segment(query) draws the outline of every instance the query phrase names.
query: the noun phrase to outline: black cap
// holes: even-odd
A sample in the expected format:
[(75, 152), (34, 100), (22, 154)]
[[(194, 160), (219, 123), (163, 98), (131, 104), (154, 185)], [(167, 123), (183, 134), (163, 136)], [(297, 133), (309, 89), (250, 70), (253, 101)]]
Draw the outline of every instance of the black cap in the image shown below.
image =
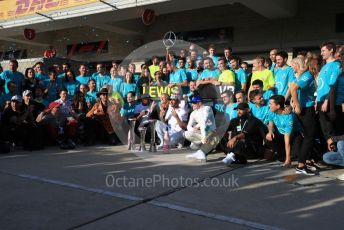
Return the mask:
[(143, 94), (141, 94), (140, 97), (140, 99), (150, 99), (150, 95), (147, 93)]
[(241, 109), (239, 110), (249, 109), (249, 105), (246, 103), (241, 103), (240, 104), (239, 103), (235, 109), (234, 107), (234, 110), (238, 110)]
[(103, 88), (96, 94), (98, 98), (99, 96), (104, 94), (107, 95), (108, 95), (108, 89), (107, 88)]

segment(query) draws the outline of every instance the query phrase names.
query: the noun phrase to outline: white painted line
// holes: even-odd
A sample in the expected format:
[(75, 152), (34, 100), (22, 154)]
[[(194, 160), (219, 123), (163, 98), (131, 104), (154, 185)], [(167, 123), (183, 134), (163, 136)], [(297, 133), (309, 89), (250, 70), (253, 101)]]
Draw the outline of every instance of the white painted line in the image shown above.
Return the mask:
[(28, 154), (24, 154), (22, 155), (18, 154), (16, 155), (12, 155), (4, 156), (0, 157), (0, 159), (17, 158), (18, 157), (26, 157), (30, 155)]
[(283, 230), (283, 228), (276, 227), (258, 223), (234, 217), (226, 216), (208, 212), (203, 211), (195, 209), (189, 208), (164, 202), (154, 201), (149, 201), (148, 204), (155, 206), (167, 208), (172, 210), (179, 211), (191, 214), (205, 217), (222, 221), (236, 224), (249, 227), (256, 229), (271, 230)]
[(91, 188), (80, 185), (62, 181), (49, 179), (31, 175), (25, 174), (16, 174), (8, 173), (6, 174), (14, 175), (19, 177), (43, 182), (62, 186), (70, 188), (77, 189), (94, 193), (96, 193), (113, 197), (120, 198), (132, 201), (142, 201), (145, 199), (138, 197), (129, 195), (116, 192), (113, 192), (105, 190), (95, 188)]

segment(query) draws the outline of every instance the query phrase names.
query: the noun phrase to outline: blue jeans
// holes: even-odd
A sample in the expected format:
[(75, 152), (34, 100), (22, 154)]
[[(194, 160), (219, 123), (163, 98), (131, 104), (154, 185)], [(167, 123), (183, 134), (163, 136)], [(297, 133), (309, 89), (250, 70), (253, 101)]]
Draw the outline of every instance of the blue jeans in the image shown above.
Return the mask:
[(323, 155), (323, 160), (328, 164), (343, 166), (344, 166), (344, 140), (343, 142), (342, 140), (337, 143), (337, 152), (328, 152)]

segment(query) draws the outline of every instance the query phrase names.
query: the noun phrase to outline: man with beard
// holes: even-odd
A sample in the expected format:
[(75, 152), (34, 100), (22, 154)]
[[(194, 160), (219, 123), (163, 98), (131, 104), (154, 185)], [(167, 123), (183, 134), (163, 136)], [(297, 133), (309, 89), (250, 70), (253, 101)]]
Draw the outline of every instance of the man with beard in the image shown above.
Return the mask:
[(259, 156), (262, 152), (263, 141), (265, 136), (264, 127), (263, 123), (261, 121), (250, 114), (249, 105), (244, 102), (239, 104), (236, 109), (238, 112), (238, 117), (231, 120), (225, 137), (228, 137), (227, 148), (223, 150), (227, 153), (226, 157), (221, 161), (227, 165), (233, 164), (231, 163), (246, 164), (247, 162), (247, 158), (251, 157), (255, 157)]

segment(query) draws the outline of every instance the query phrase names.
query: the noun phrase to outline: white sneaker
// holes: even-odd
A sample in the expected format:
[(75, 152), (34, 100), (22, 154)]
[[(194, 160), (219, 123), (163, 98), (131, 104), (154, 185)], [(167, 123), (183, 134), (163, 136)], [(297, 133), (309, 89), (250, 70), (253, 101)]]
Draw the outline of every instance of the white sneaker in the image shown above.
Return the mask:
[(177, 149), (182, 149), (183, 148), (183, 144), (179, 143), (178, 142)]
[(204, 152), (201, 150), (199, 150), (195, 153), (197, 153), (196, 158), (198, 160), (205, 161), (206, 160), (206, 156)]
[(344, 181), (344, 174), (342, 174), (338, 176), (337, 179), (340, 180)]
[(195, 153), (186, 155), (186, 158), (194, 158), (195, 159), (197, 157), (198, 151), (196, 152)]
[(196, 160), (198, 160), (205, 161), (206, 159), (205, 153), (201, 150), (200, 150), (196, 151), (196, 152), (192, 154), (186, 155), (186, 158), (190, 159), (192, 158)]
[(235, 155), (232, 151), (231, 153), (226, 154), (228, 155), (221, 161), (225, 164), (228, 165), (232, 164), (235, 160)]
[(193, 150), (198, 150), (200, 147), (200, 145), (193, 143), (191, 143), (189, 147)]

